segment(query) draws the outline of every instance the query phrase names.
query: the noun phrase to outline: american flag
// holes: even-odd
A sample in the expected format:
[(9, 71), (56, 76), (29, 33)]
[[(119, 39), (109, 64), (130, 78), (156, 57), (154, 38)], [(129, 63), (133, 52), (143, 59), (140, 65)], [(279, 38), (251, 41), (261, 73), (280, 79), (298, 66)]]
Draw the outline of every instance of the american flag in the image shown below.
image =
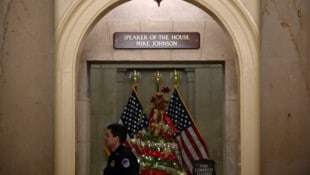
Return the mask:
[(189, 112), (184, 104), (177, 87), (173, 91), (167, 111), (168, 115), (171, 119), (178, 131), (176, 138), (178, 141), (181, 148), (181, 154), (183, 166), (188, 169), (188, 173), (192, 171), (193, 165), (193, 161), (201, 159), (209, 159), (207, 148), (205, 142), (202, 138)]
[[(122, 114), (120, 118), (119, 123), (123, 124), (127, 128), (128, 134), (126, 142), (125, 140), (125, 145), (130, 148), (137, 149), (139, 149), (133, 147), (130, 142), (131, 138), (133, 138), (136, 133), (140, 131), (144, 128), (148, 126), (148, 119), (143, 113), (143, 109), (141, 104), (137, 96), (137, 93), (134, 87), (128, 101), (127, 105), (125, 106)], [(138, 151), (140, 150), (135, 150)]]

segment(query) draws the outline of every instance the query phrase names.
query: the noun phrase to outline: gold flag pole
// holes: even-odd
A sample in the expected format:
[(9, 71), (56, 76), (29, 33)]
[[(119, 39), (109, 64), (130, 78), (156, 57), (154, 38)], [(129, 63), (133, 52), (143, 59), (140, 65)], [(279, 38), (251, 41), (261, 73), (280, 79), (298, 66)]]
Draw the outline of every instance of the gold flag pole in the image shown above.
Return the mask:
[(141, 73), (136, 71), (137, 70), (133, 70), (131, 73), (130, 71), (129, 78), (133, 81), (132, 86), (136, 88), (135, 89), (137, 88), (137, 83), (141, 78)]
[(170, 73), (170, 78), (173, 79), (175, 87), (176, 86), (180, 85), (179, 84), (179, 81), (181, 77), (181, 73), (179, 71), (175, 70), (174, 71)]

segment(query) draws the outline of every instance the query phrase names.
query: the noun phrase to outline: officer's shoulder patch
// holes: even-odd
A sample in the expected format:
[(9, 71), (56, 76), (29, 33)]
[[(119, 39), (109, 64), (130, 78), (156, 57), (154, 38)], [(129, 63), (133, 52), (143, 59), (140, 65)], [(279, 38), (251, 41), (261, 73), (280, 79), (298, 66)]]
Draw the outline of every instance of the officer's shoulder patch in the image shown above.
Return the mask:
[(128, 168), (130, 166), (130, 162), (128, 158), (124, 158), (122, 161), (122, 165), (124, 168)]

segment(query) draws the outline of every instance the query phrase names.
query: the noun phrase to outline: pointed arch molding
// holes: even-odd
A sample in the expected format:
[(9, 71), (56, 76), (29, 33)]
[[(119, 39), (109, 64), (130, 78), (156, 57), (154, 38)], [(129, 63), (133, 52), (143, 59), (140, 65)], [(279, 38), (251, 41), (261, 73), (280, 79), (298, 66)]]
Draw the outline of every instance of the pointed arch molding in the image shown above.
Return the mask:
[[(79, 49), (83, 38), (96, 19), (102, 12), (112, 8), (127, 1), (118, 0), (75, 0), (64, 13), (60, 21), (56, 25), (56, 92), (55, 101), (56, 105), (55, 120), (55, 175), (75, 175), (75, 161), (76, 151), (75, 128), (77, 79), (77, 61), (79, 54)], [(229, 33), (233, 40), (238, 56), (238, 70), (240, 93), (240, 144), (240, 157), (241, 175), (260, 175), (260, 128), (259, 67), (259, 34), (257, 26), (243, 6), (238, 0), (234, 1), (225, 0), (221, 1), (217, 0), (186, 0), (189, 2), (200, 6), (211, 11), (225, 28)], [(55, 15), (60, 16), (61, 11), (59, 3), (55, 10)], [(57, 0), (61, 2), (66, 0)]]

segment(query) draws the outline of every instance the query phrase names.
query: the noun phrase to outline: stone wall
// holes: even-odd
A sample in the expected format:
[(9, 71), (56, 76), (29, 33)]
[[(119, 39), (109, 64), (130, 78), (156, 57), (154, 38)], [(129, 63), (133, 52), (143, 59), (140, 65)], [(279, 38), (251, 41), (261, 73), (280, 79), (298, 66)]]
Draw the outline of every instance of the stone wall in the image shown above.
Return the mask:
[(309, 11), (310, 5), (310, 1), (306, 0), (298, 0), (294, 1), (286, 0), (274, 0), (272, 1), (264, 0), (262, 4), (261, 58), (261, 88), (262, 110), (261, 116), (262, 128), (262, 174), (267, 175), (273, 175), (277, 174), (286, 175), (296, 174), (301, 175), (308, 175), (310, 172), (310, 150), (310, 130), (309, 126), (310, 122), (310, 50), (309, 52), (310, 41), (309, 33), (310, 29), (310, 15)]
[(1, 16), (0, 23), (1, 32), (0, 69), (0, 170), (0, 174), (5, 175), (27, 174), (28, 175), (52, 175), (54, 171), (54, 70), (54, 21), (53, 23), (54, 6), (53, 1), (49, 0), (38, 1), (36, 0), (18, 1), (0, 0), (0, 12)]

